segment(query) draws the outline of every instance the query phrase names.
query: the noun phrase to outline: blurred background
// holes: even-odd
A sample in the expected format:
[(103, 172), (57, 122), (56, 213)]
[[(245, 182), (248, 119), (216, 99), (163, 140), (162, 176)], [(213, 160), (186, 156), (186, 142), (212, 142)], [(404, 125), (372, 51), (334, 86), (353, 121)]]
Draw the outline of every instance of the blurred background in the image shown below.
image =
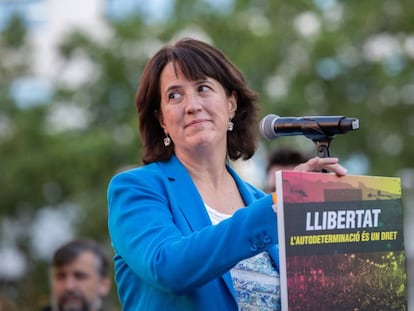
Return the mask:
[[(0, 0), (0, 300), (16, 307), (21, 311), (36, 310), (49, 299), (47, 268), (54, 249), (75, 236), (92, 237), (103, 243), (111, 255), (106, 221), (107, 215), (106, 188), (112, 175), (125, 167), (140, 164), (140, 141), (137, 134), (137, 116), (134, 104), (135, 93), (143, 67), (151, 55), (164, 44), (174, 38), (191, 36), (211, 43), (222, 50), (242, 70), (250, 84), (260, 94), (261, 116), (272, 113), (282, 116), (341, 115), (360, 119), (360, 129), (335, 137), (331, 144), (331, 155), (339, 157), (350, 174), (400, 177), (402, 182), (406, 240), (407, 271), (410, 302), (414, 297), (414, 270), (411, 263), (414, 259), (413, 225), (414, 210), (414, 5), (408, 0), (376, 0), (354, 1), (324, 0), (160, 0), (156, 1), (126, 0)], [(308, 153), (318, 154), (312, 141), (302, 136), (261, 141), (256, 156), (244, 163), (234, 163), (244, 177), (259, 187), (263, 186), (267, 151), (289, 144)], [(120, 310), (116, 297), (115, 287), (107, 302), (109, 311)]]

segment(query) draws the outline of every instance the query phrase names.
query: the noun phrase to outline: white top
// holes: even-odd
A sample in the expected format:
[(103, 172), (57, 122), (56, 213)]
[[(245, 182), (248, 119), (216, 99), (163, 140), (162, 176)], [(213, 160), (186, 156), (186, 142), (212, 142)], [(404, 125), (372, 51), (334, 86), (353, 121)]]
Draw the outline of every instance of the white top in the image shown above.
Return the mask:
[[(236, 266), (231, 269), (231, 273), (238, 303), (238, 310), (243, 311), (259, 310), (262, 311), (277, 311), (281, 310), (280, 301), (280, 283), (279, 274), (275, 268), (269, 254), (265, 251), (253, 257), (248, 258), (239, 262)], [(215, 225), (233, 215), (224, 214), (219, 212), (205, 204), (206, 209), (213, 225)]]

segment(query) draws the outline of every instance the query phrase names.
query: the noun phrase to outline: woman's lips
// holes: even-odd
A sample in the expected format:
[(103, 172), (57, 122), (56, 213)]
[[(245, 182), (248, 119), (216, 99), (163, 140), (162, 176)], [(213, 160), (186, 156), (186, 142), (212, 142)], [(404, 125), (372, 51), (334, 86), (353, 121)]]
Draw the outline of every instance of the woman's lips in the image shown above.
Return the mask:
[(192, 121), (185, 125), (187, 126), (184, 127), (187, 127), (200, 124), (206, 122), (204, 121), (208, 121), (204, 119), (199, 119), (197, 120)]

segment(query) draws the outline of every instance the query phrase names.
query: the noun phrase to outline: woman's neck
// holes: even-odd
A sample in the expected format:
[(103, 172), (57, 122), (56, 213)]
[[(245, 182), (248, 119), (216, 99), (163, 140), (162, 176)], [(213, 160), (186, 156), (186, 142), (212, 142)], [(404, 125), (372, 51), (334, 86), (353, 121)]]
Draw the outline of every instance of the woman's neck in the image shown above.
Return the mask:
[(231, 175), (226, 166), (226, 159), (222, 157), (223, 158), (213, 160), (212, 158), (202, 157), (196, 159), (177, 156), (189, 172), (192, 179), (204, 202), (213, 209), (225, 214), (233, 214), (238, 209), (244, 206), (244, 204), (234, 179)]
[(200, 155), (178, 154), (177, 157), (187, 169), (191, 177), (195, 183), (206, 183), (212, 185), (210, 186), (219, 187), (222, 183), (224, 178), (228, 177), (229, 173), (226, 167), (226, 157), (217, 155), (217, 153), (213, 153), (211, 156), (206, 156), (206, 154)]

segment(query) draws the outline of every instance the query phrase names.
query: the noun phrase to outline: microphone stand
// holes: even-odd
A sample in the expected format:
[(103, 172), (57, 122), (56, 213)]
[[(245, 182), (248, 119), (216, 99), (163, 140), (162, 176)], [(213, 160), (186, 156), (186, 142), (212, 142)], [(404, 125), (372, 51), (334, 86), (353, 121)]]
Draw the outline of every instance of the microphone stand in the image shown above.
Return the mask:
[(333, 138), (327, 137), (326, 138), (322, 140), (318, 139), (313, 139), (314, 144), (315, 143), (318, 153), (318, 157), (325, 158), (330, 156), (329, 146), (332, 139)]
[(302, 131), (305, 137), (309, 138), (315, 143), (319, 157), (324, 158), (331, 156), (329, 150), (330, 143), (335, 136), (322, 129), (318, 123), (313, 122), (310, 118), (309, 121), (302, 125)]
[[(305, 136), (313, 141), (317, 149), (318, 155), (318, 157), (323, 158), (325, 158), (330, 156), (330, 152), (329, 150), (330, 144), (334, 136), (328, 136), (320, 131), (316, 135), (315, 132), (309, 132), (305, 134)], [(322, 169), (321, 172), (324, 173), (328, 173), (327, 169)]]

